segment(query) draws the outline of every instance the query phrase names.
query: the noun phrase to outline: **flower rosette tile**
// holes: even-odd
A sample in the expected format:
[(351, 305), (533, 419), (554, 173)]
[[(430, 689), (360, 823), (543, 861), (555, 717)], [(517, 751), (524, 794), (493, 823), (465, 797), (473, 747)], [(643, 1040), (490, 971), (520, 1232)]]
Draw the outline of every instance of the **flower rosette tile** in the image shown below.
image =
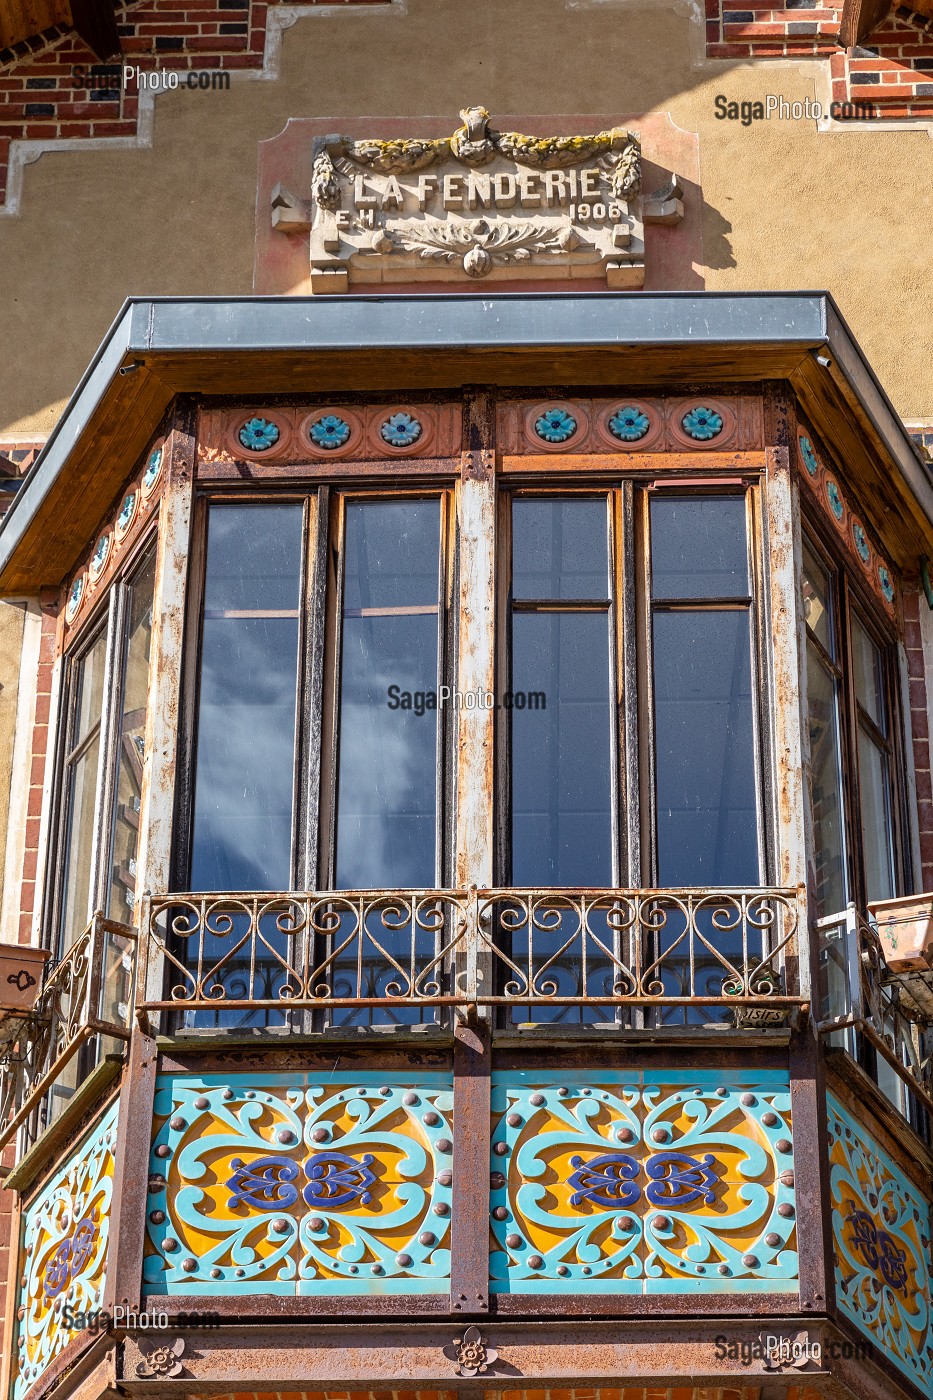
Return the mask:
[(445, 1082), (393, 1083), (374, 1075), (357, 1076), (352, 1085), (315, 1082), (315, 1075), (256, 1075), (234, 1077), (168, 1078), (158, 1089), (155, 1106), (159, 1124), (152, 1147), (149, 1219), (150, 1250), (144, 1267), (148, 1292), (362, 1293), (368, 1291), (443, 1291), (449, 1278), (450, 1163), (452, 1154), (451, 1093)]
[(688, 1077), (616, 1074), (524, 1082), (521, 1075), (497, 1076), (494, 1097), (492, 1232), (494, 1237), (491, 1271), (496, 1291), (544, 1292), (569, 1286), (580, 1292), (670, 1293), (688, 1291), (796, 1291), (797, 1266), (787, 1075), (731, 1076), (725, 1085), (703, 1070)]
[(63, 1315), (66, 1304), (71, 1314), (90, 1313), (102, 1306), (109, 1238), (109, 1219), (112, 1194), (117, 1117), (115, 1103), (24, 1211), (16, 1364), (12, 1395), (19, 1400), (76, 1333)]
[(931, 1357), (931, 1294), (929, 1209), (920, 1192), (873, 1139), (870, 1129), (853, 1118), (832, 1095), (828, 1100), (830, 1175), (837, 1301), (842, 1311), (922, 1389), (929, 1389), (933, 1376)]

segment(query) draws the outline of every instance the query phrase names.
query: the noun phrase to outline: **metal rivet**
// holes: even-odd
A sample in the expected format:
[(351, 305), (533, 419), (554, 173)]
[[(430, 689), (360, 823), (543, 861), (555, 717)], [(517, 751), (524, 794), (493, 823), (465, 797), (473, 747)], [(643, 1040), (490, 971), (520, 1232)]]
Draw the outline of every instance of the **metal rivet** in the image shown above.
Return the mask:
[(730, 1272), (729, 1266), (725, 1264), (720, 1264), (717, 1270), (719, 1274), (724, 1276), (729, 1274)]
[(705, 1265), (697, 1265), (696, 1270), (697, 1274), (705, 1274)]
[(231, 1101), (234, 1097), (234, 1091), (229, 1088), (225, 1088), (222, 1093), (222, 1098), (226, 1101)]
[(167, 1237), (163, 1243), (163, 1248), (165, 1252), (174, 1252), (179, 1248), (179, 1244), (177, 1240), (172, 1237)]
[(670, 1135), (668, 1129), (662, 1127), (653, 1128), (651, 1135), (653, 1141), (660, 1143), (667, 1141)]
[(494, 1190), (502, 1189), (505, 1184), (505, 1176), (499, 1172), (492, 1172), (490, 1175), (490, 1188)]
[(211, 1278), (218, 1279), (222, 1277), (222, 1269), (217, 1267), (213, 1267), (210, 1272)]
[(198, 1260), (189, 1256), (182, 1261), (182, 1269), (186, 1272), (192, 1273), (196, 1271), (198, 1267)]
[(542, 1256), (536, 1254), (529, 1257), (528, 1262), (529, 1267), (536, 1270), (540, 1270), (544, 1265), (544, 1260)]
[(412, 1091), (408, 1091), (403, 1097), (403, 1103), (407, 1106), (412, 1106), (417, 1105), (420, 1101), (418, 1095)]
[(312, 1217), (309, 1221), (309, 1229), (316, 1234), (326, 1228), (326, 1223), (321, 1217)]
[[(203, 1095), (194, 1100), (193, 1106), (200, 1111), (207, 1109), (210, 1105), (209, 1099)], [(225, 1099), (231, 1091), (227, 1090), (223, 1092)]]
[(433, 1111), (429, 1111), (422, 1116), (422, 1120), (426, 1126), (436, 1126), (440, 1121), (439, 1115)]
[(149, 1218), (152, 1223), (156, 1225), (164, 1223), (166, 1216), (164, 1212), (160, 1210), (155, 1210), (150, 1213)]
[(515, 1249), (520, 1248), (523, 1242), (521, 1236), (515, 1233), (511, 1233), (506, 1236), (506, 1244), (511, 1249)]
[(359, 1270), (357, 1265), (354, 1264), (349, 1266), (348, 1272), (354, 1275), (358, 1274)]
[(445, 1169), (437, 1174), (437, 1183), (444, 1187), (449, 1187), (452, 1182), (452, 1171), (449, 1169)]
[(635, 1133), (628, 1127), (623, 1127), (618, 1130), (616, 1135), (618, 1140), (624, 1143), (628, 1143), (633, 1141), (635, 1137)]
[(442, 1137), (437, 1140), (435, 1146), (437, 1151), (441, 1153), (449, 1153), (452, 1149), (453, 1144), (449, 1138)]
[(752, 1268), (756, 1268), (759, 1262), (756, 1256), (752, 1254), (746, 1254), (742, 1256), (742, 1262), (745, 1267)]
[(670, 1219), (664, 1215), (654, 1216), (652, 1223), (652, 1228), (657, 1232), (664, 1231), (670, 1227)]
[(281, 1217), (274, 1219), (271, 1223), (271, 1228), (274, 1233), (282, 1235), (289, 1233), (289, 1223), (287, 1219)]
[(544, 1105), (545, 1101), (545, 1096), (538, 1091), (530, 1096), (529, 1102), (533, 1105), (537, 1107)]
[(187, 1127), (187, 1123), (185, 1119), (181, 1117), (173, 1117), (170, 1121), (170, 1126), (173, 1131), (181, 1132)]
[(570, 1272), (568, 1266), (564, 1265), (560, 1265), (557, 1269), (557, 1274), (562, 1277), (568, 1276)]
[(502, 1156), (507, 1155), (509, 1148), (507, 1143), (503, 1141), (499, 1141), (494, 1144), (494, 1152), (498, 1155)]
[(782, 1238), (778, 1233), (771, 1232), (766, 1235), (764, 1241), (769, 1248), (777, 1248), (782, 1242)]
[(434, 1213), (439, 1216), (446, 1216), (449, 1212), (449, 1206), (443, 1202), (436, 1202), (432, 1208)]
[(784, 1186), (793, 1187), (795, 1179), (793, 1170), (786, 1170), (781, 1172), (778, 1179)]
[(413, 1262), (412, 1256), (404, 1252), (398, 1254), (396, 1257), (396, 1263), (403, 1268), (408, 1268)]
[(513, 1112), (508, 1115), (506, 1121), (508, 1125), (513, 1128), (521, 1127), (523, 1120), (520, 1114)]
[(786, 1219), (792, 1218), (794, 1215), (794, 1207), (789, 1203), (783, 1202), (778, 1205), (777, 1210), (778, 1215)]
[(381, 1095), (386, 1097), (390, 1096), (392, 1091), (389, 1086), (382, 1086), (379, 1091)]
[(743, 1106), (748, 1107), (754, 1106), (757, 1100), (754, 1094), (746, 1093), (741, 1096), (740, 1102)]
[(311, 1134), (313, 1141), (318, 1142), (323, 1142), (327, 1141), (330, 1135), (327, 1129), (322, 1127), (317, 1127)]
[(563, 1086), (558, 1088), (557, 1092), (559, 1097), (567, 1097), (570, 1092), (568, 1088)]
[(372, 1275), (377, 1276), (381, 1275), (383, 1272), (383, 1266), (377, 1263), (372, 1265), (370, 1271)]
[(509, 1215), (509, 1212), (507, 1208), (503, 1206), (499, 1206), (494, 1209), (493, 1214), (494, 1218), (499, 1221), (503, 1221), (507, 1219)]
[(633, 1229), (635, 1223), (630, 1215), (620, 1216), (617, 1223), (619, 1228), (620, 1229), (627, 1232)]
[(436, 1237), (431, 1231), (423, 1231), (418, 1238), (420, 1244), (427, 1247), (434, 1245), (436, 1242)]
[(715, 1091), (716, 1096), (722, 1097), (726, 1097), (729, 1095), (729, 1091), (726, 1087), (720, 1086)]
[(249, 1100), (255, 1099), (256, 1095), (255, 1091), (250, 1090), (245, 1093), (244, 1097)]
[(582, 1273), (587, 1276), (592, 1275), (592, 1268), (587, 1265), (582, 1267)]
[(296, 1134), (290, 1129), (285, 1128), (278, 1131), (276, 1135), (278, 1141), (283, 1144), (290, 1144), (296, 1140)]
[(160, 1158), (166, 1158), (170, 1156), (170, 1148), (164, 1144), (159, 1144), (155, 1150), (155, 1155)]
[(786, 1138), (776, 1140), (775, 1147), (778, 1152), (785, 1153), (789, 1153), (792, 1149), (792, 1145), (790, 1140)]
[(778, 1116), (773, 1112), (769, 1111), (762, 1114), (761, 1121), (764, 1126), (769, 1127), (774, 1127), (778, 1122)]

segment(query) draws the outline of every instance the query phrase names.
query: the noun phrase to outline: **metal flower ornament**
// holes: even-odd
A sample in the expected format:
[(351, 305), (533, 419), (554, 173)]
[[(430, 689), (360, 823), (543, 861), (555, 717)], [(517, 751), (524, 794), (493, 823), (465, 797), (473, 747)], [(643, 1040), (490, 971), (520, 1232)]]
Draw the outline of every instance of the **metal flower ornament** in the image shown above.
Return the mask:
[(454, 1339), (453, 1344), (444, 1347), (444, 1354), (456, 1363), (455, 1370), (458, 1375), (471, 1378), (485, 1373), (498, 1357), (497, 1350), (487, 1346), (478, 1327), (470, 1326), (464, 1332), (462, 1337)]

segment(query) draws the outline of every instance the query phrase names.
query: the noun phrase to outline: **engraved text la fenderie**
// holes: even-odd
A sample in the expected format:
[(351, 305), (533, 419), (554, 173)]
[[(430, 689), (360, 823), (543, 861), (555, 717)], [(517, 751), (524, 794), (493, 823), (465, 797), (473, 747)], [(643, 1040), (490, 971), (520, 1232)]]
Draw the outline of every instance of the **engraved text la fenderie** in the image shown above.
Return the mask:
[(644, 200), (641, 189), (641, 151), (638, 136), (619, 126), (591, 135), (540, 137), (494, 131), (484, 107), (462, 110), (463, 124), (450, 138), (358, 140), (331, 135), (315, 142), (310, 200), (298, 198), (278, 184), (272, 192), (272, 227), (284, 233), (309, 233), (312, 292), (342, 292), (352, 283), (382, 283), (471, 279), (497, 281), (527, 278), (559, 280), (602, 277), (611, 288), (639, 288), (644, 282), (644, 222), (678, 222), (683, 213), (678, 180)]

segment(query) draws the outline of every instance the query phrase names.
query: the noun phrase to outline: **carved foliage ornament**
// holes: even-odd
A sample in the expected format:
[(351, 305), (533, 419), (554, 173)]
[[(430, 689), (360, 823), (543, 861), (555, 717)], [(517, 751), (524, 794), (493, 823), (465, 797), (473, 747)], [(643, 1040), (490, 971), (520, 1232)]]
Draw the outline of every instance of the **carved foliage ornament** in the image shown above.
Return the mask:
[(421, 278), (546, 276), (563, 278), (605, 274), (609, 285), (635, 287), (643, 284), (643, 219), (671, 222), (683, 216), (676, 177), (642, 209), (639, 137), (621, 126), (588, 135), (532, 136), (493, 129), (488, 111), (479, 105), (461, 110), (462, 124), (450, 138), (355, 139), (334, 135), (321, 138), (314, 150), (310, 201), (299, 199), (277, 184), (272, 195), (272, 226), (283, 233), (310, 232), (311, 291), (343, 291), (350, 279), (367, 282), (408, 281)]

